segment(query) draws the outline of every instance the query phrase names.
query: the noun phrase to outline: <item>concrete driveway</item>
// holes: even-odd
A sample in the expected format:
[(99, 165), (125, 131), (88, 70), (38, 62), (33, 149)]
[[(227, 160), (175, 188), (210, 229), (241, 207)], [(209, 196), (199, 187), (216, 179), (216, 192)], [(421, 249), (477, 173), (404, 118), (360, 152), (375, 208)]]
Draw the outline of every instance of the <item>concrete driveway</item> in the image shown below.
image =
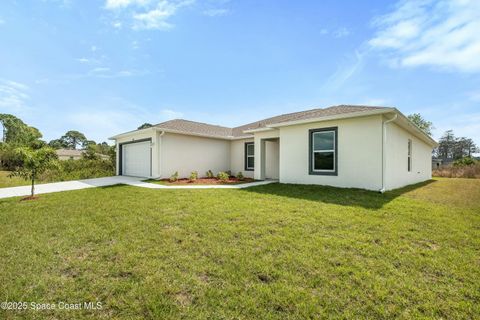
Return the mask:
[[(91, 179), (68, 181), (35, 185), (35, 193), (38, 194), (51, 193), (55, 192), (76, 190), (90, 188), (115, 185), (118, 184), (137, 184), (146, 178), (119, 176), (114, 176), (112, 177), (108, 177)], [(29, 196), (31, 191), (31, 186), (20, 186), (18, 187), (0, 188), (0, 198), (4, 198), (20, 196)]]

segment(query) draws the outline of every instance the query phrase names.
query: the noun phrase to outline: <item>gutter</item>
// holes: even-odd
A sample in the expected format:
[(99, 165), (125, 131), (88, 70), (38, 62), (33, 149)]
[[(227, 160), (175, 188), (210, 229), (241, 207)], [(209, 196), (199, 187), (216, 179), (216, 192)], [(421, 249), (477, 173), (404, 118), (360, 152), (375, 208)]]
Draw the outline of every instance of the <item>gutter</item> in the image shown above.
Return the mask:
[(382, 126), (382, 187), (379, 191), (380, 193), (384, 193), (386, 188), (386, 152), (387, 132), (387, 124), (396, 120), (399, 114), (395, 113), (393, 117), (389, 120), (383, 121)]

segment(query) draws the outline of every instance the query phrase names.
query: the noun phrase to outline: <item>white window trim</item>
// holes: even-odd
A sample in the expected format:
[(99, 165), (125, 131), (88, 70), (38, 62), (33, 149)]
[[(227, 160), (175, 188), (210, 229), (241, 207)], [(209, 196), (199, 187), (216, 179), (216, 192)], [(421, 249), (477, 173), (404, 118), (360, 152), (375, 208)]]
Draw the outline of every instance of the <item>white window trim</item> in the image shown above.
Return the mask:
[[(335, 172), (336, 168), (335, 166), (336, 160), (335, 162), (336, 156), (335, 148), (336, 136), (336, 132), (333, 130), (329, 131), (324, 131), (314, 132), (312, 135), (312, 171), (315, 172)], [(334, 157), (333, 158), (333, 168), (332, 170), (322, 169), (315, 169), (315, 153), (326, 153), (328, 152), (332, 152)], [(333, 149), (329, 149), (315, 150), (315, 135), (319, 134), (323, 134), (325, 133), (333, 133)]]

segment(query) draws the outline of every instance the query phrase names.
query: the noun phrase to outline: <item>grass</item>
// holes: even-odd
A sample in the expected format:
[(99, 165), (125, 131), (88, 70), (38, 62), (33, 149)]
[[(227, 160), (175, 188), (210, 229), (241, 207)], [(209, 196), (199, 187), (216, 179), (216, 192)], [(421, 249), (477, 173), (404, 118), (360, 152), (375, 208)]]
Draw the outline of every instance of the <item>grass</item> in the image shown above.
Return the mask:
[(30, 185), (30, 181), (28, 181), (24, 179), (19, 177), (14, 177), (10, 178), (7, 176), (11, 173), (8, 171), (1, 171), (0, 169), (0, 188), (9, 187), (22, 186), (26, 185)]
[(0, 311), (0, 318), (51, 319), (107, 318), (144, 319), (259, 319), (358, 318), (386, 319), (433, 318), (457, 319), (474, 318), (480, 314), (480, 180), (454, 179), (440, 179), (384, 194), (365, 191), (313, 186), (301, 186), (274, 184), (246, 189), (214, 190), (155, 190), (124, 186), (118, 186), (42, 195), (39, 200), (20, 202), (18, 198), (0, 200), (0, 301), (70, 302), (99, 301), (103, 304), (102, 310), (52, 311)]

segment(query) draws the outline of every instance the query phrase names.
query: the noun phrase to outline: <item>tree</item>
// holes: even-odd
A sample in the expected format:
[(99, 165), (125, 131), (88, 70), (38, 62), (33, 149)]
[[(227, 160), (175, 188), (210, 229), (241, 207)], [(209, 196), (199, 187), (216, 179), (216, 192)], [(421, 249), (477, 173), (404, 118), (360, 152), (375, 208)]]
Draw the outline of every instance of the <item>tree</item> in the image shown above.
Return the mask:
[(42, 136), (41, 132), (36, 128), (27, 125), (20, 119), (12, 115), (8, 114), (0, 114), (0, 122), (3, 128), (3, 142), (8, 143), (13, 146), (30, 146), (30, 145), (38, 142)]
[(431, 132), (433, 128), (434, 130), (433, 123), (431, 122), (426, 120), (418, 113), (413, 113), (415, 114), (408, 115), (408, 119), (414, 123), (418, 128), (427, 134), (431, 136), (432, 134)]
[(83, 145), (87, 139), (84, 134), (78, 131), (71, 130), (66, 133), (60, 139), (64, 145), (68, 148), (72, 149), (76, 149), (78, 145)]
[(444, 134), (439, 140), (439, 145), (437, 149), (437, 153), (440, 158), (446, 160), (444, 159), (449, 159), (453, 158), (453, 154), (454, 154), (453, 150), (455, 145), (456, 138), (452, 130), (447, 130)]
[(59, 139), (56, 139), (52, 140), (47, 144), (51, 147), (55, 149), (60, 149), (67, 148), (67, 146), (63, 140)]
[(153, 127), (153, 125), (149, 123), (145, 123), (143, 124), (136, 129), (139, 130), (148, 128)]
[(21, 161), (21, 165), (15, 168), (15, 170), (9, 175), (10, 177), (17, 176), (31, 181), (31, 198), (33, 198), (35, 194), (35, 181), (39, 174), (43, 173), (47, 169), (55, 167), (56, 163), (57, 155), (54, 149), (50, 147), (44, 147), (40, 149), (34, 149), (26, 147), (19, 147), (15, 149), (15, 153)]

